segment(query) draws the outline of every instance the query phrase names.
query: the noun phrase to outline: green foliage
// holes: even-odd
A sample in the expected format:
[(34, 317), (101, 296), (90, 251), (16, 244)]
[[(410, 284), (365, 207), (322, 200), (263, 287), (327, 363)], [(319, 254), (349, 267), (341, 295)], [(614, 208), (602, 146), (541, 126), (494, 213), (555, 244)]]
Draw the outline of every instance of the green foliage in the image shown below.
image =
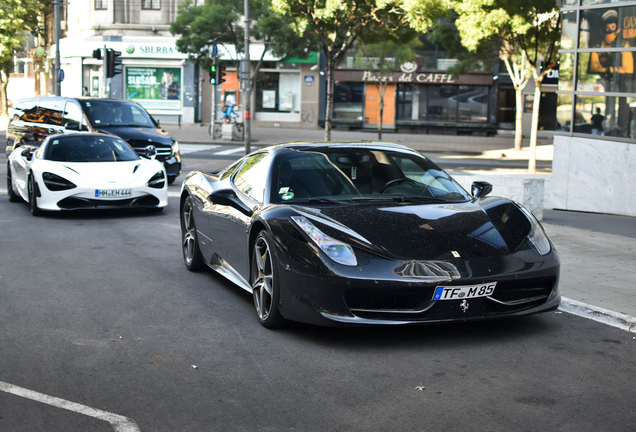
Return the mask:
[(0, 110), (2, 115), (6, 114), (7, 110), (7, 102), (6, 87), (8, 83), (9, 75), (13, 67), (13, 58), (15, 53), (28, 38), (28, 34), (32, 33), (36, 35), (43, 34), (43, 20), (39, 20), (44, 9), (52, 3), (48, 0), (0, 0), (0, 82), (2, 82), (2, 88), (0, 100)]
[[(193, 0), (187, 0), (180, 4), (177, 18), (171, 25), (171, 34), (180, 36), (176, 43), (180, 52), (187, 53), (191, 61), (206, 68), (212, 63), (212, 46), (215, 42), (220, 45), (233, 45), (238, 53), (244, 53), (244, 0), (206, 0), (205, 4), (198, 6), (193, 6)], [(275, 55), (281, 56), (290, 55), (298, 56), (303, 54), (305, 46), (301, 42), (290, 27), (289, 20), (273, 12), (269, 0), (250, 0), (250, 15), (253, 25), (250, 29), (250, 34), (252, 38), (265, 42), (267, 49)]]
[(418, 38), (418, 33), (413, 29), (409, 27), (402, 27), (393, 32), (386, 27), (380, 27), (366, 34), (357, 46), (356, 60), (355, 67), (377, 70), (380, 75), (392, 73), (398, 70), (400, 65), (406, 62), (415, 60), (416, 56), (415, 50), (423, 45)]
[(467, 0), (454, 2), (453, 6), (460, 16), (456, 22), (463, 44), (471, 51), (475, 52), (484, 40), (499, 40), (501, 48), (506, 48), (513, 51), (516, 46), (523, 52), (532, 66), (536, 66), (540, 57), (544, 55), (549, 62), (560, 37), (560, 25), (558, 8), (555, 0), (535, 0), (531, 1), (523, 0)]
[(279, 15), (289, 17), (292, 21), (291, 25), (297, 35), (310, 43), (318, 43), (326, 55), (328, 60), (338, 62), (352, 46), (358, 37), (366, 32), (371, 33), (381, 26), (394, 30), (405, 25), (405, 16), (397, 1), (387, 0), (322, 0), (272, 0), (273, 8)]
[(449, 57), (457, 59), (459, 61), (447, 71), (454, 76), (477, 70), (488, 71), (492, 71), (494, 65), (494, 61), (498, 56), (498, 41), (494, 38), (480, 41), (475, 50), (471, 51), (464, 46), (458, 30), (454, 22), (460, 17), (456, 12), (451, 10), (446, 18), (438, 20), (427, 34), (428, 42), (442, 46), (446, 50)]

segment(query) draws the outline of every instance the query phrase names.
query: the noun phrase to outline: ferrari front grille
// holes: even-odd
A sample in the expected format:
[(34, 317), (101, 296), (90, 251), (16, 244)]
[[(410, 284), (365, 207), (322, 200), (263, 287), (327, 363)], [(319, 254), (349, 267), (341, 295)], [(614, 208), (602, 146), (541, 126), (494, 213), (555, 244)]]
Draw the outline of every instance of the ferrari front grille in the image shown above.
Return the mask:
[(495, 302), (507, 305), (515, 305), (543, 300), (547, 299), (552, 292), (555, 281), (553, 277), (548, 278), (542, 278), (526, 280), (522, 282), (512, 281), (499, 281), (493, 295), (489, 298)]

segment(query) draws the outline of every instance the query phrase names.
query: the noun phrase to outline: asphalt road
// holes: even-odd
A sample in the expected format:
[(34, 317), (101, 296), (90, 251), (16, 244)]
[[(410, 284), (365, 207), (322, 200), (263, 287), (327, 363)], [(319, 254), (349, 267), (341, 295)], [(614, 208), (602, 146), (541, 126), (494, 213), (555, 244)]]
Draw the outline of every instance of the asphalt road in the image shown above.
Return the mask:
[[(212, 272), (189, 273), (182, 263), (177, 199), (171, 198), (169, 207), (161, 214), (116, 211), (61, 214), (32, 218), (25, 203), (9, 203), (6, 194), (0, 194), (0, 431), (248, 431), (422, 431), (511, 431), (557, 430), (562, 431), (632, 431), (636, 422), (636, 340), (627, 332), (557, 311), (530, 317), (469, 324), (433, 325), (417, 327), (336, 329), (297, 325), (281, 331), (265, 330), (257, 321), (251, 296)], [(228, 161), (184, 160), (185, 169), (219, 169)], [(7, 384), (61, 399), (37, 401), (26, 391), (22, 397), (6, 391)], [(114, 425), (121, 418), (131, 419), (137, 430)], [(0, 157), (0, 175), (5, 179), (6, 159)], [(94, 409), (78, 410), (64, 401)]]

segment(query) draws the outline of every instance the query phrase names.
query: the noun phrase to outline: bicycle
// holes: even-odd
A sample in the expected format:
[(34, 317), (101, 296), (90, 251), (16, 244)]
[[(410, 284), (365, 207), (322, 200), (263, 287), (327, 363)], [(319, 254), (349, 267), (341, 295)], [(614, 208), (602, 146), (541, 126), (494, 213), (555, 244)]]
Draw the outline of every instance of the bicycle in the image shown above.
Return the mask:
[[(238, 122), (234, 116), (229, 123), (233, 125), (232, 132), (232, 141), (240, 141), (244, 140), (244, 127), (243, 122)], [(218, 120), (211, 124), (208, 131), (212, 139), (221, 138), (222, 136), (222, 128), (223, 122)]]

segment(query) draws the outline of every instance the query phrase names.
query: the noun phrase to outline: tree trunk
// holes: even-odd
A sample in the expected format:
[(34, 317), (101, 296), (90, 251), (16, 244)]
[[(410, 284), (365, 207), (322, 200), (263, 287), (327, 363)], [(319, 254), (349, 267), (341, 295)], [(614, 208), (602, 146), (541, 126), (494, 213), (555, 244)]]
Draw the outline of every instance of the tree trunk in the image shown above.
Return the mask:
[(514, 146), (515, 150), (521, 150), (523, 135), (523, 122), (522, 124), (523, 107), (522, 92), (529, 80), (525, 75), (525, 57), (522, 57), (521, 65), (519, 66), (515, 63), (511, 65), (510, 58), (504, 55), (499, 57), (504, 59), (504, 61), (515, 90), (516, 105), (515, 126), (515, 135)]
[(378, 86), (378, 91), (380, 100), (379, 103), (379, 116), (380, 114), (379, 123), (378, 136), (378, 140), (382, 140), (383, 115), (384, 105), (384, 99), (386, 88), (386, 84), (385, 82), (381, 82)]
[(327, 99), (326, 103), (325, 124), (325, 141), (327, 142), (331, 141), (332, 117), (333, 113), (334, 79), (334, 73), (335, 63), (334, 59), (329, 55), (332, 53), (325, 52), (327, 55)]
[(521, 150), (522, 146), (523, 132), (523, 96), (522, 94), (523, 88), (515, 86), (516, 111), (515, 116), (515, 135), (514, 146), (515, 150)]
[(538, 129), (539, 113), (540, 102), (541, 94), (541, 86), (543, 75), (539, 79), (535, 79), (535, 89), (533, 107), (532, 124), (531, 128), (530, 147), (530, 154), (528, 166), (528, 171), (531, 175), (536, 173), (536, 149)]
[(3, 78), (1, 83), (0, 94), (1, 101), (0, 102), (0, 116), (4, 117), (8, 115), (8, 96), (7, 91), (9, 79), (9, 75), (2, 72)]

